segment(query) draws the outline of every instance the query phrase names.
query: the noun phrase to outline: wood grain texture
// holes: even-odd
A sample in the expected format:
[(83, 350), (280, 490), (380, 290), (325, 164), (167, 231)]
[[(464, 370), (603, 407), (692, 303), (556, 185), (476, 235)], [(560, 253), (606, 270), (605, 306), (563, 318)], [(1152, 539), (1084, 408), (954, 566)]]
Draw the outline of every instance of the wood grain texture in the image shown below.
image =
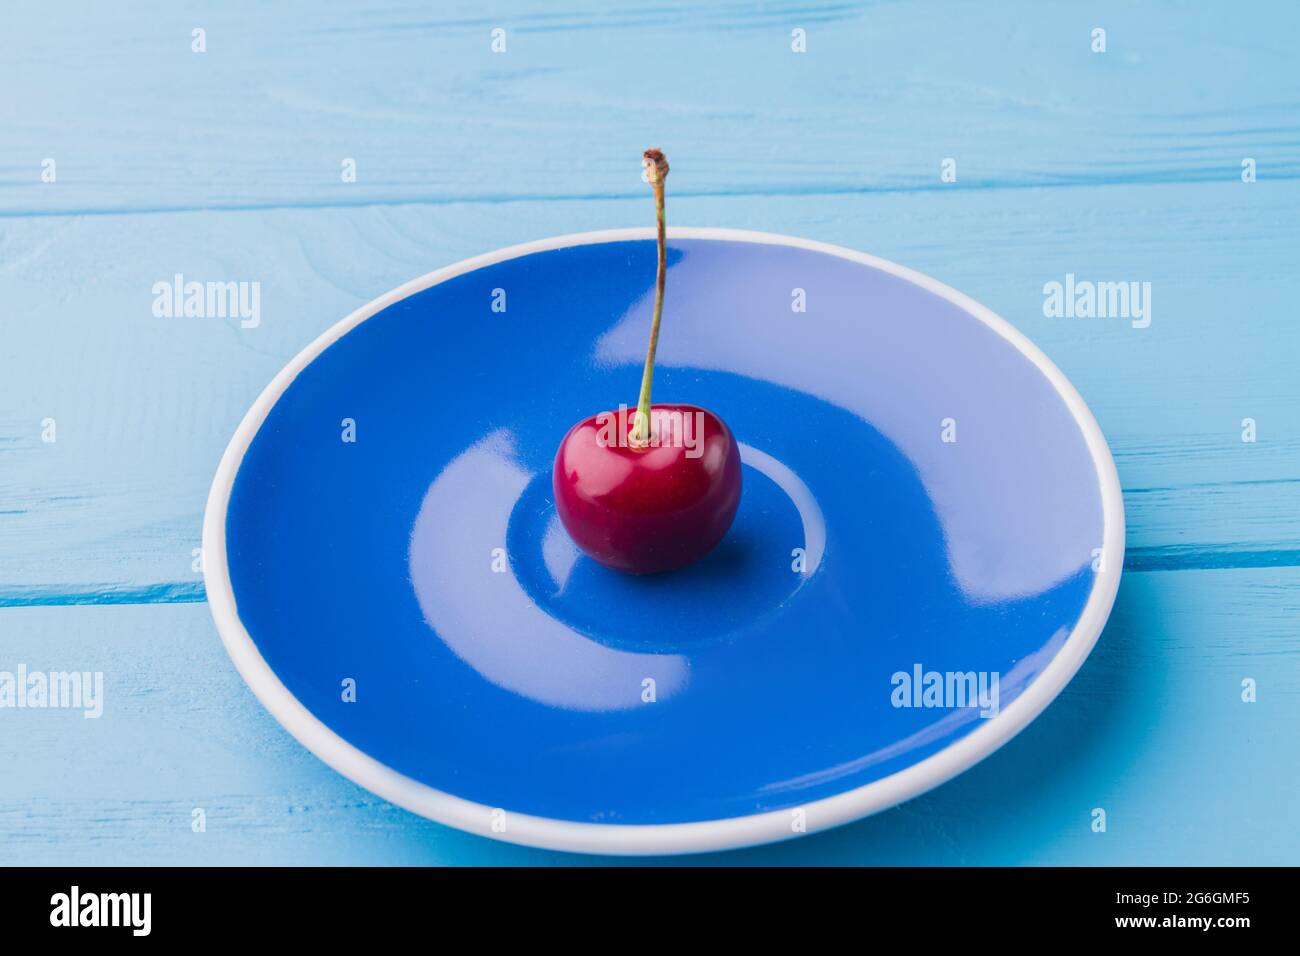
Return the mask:
[[(1300, 655), (1294, 643), (1300, 569), (1300, 387), (1295, 327), (1300, 239), (1300, 8), (1293, 4), (973, 3), (679, 3), (456, 4), (386, 3), (348, 9), (299, 0), (157, 10), (81, 3), (23, 7), (0, 30), (0, 513), (0, 663), (105, 670), (110, 706), (99, 722), (61, 713), (0, 712), (0, 862), (577, 862), (581, 859), (495, 845), (413, 818), (338, 778), (285, 735), (234, 675), (210, 625), (192, 555), (208, 485), (223, 447), (252, 399), (291, 356), (350, 310), (404, 281), (467, 256), (545, 235), (647, 223), (648, 197), (637, 177), (640, 149), (655, 141), (673, 156), (669, 223), (762, 229), (844, 244), (926, 272), (983, 302), (1035, 340), (1080, 389), (1110, 440), (1126, 495), (1129, 567), (1115, 616), (1085, 669), (1041, 719), (995, 756), (936, 792), (861, 824), (786, 846), (725, 856), (725, 862), (986, 863), (1297, 863), (1300, 845), (1290, 805), (1300, 774), (1293, 728), (1300, 713)], [(172, 276), (262, 283), (262, 324), (153, 317), (151, 285)], [(1152, 282), (1152, 324), (1043, 317), (1043, 285), (1065, 277)], [(1261, 680), (1259, 703), (1240, 703), (1241, 678)], [(1107, 835), (1087, 830), (1093, 806), (1111, 813)], [(192, 807), (208, 809), (208, 833), (189, 832)], [(1108, 52), (1089, 53), (1089, 32), (1107, 28)], [(958, 182), (939, 182), (942, 158), (957, 159)], [(491, 53), (490, 30), (507, 29), (507, 53)], [(808, 53), (789, 52), (794, 27), (807, 30)], [(207, 30), (207, 53), (191, 53), (192, 28)], [(1258, 182), (1240, 181), (1243, 158), (1257, 161)], [(1258, 442), (1241, 442), (1242, 419), (1257, 421)], [(340, 181), (343, 158), (357, 160), (357, 182)], [(43, 159), (57, 160), (57, 182), (41, 182)], [(57, 421), (57, 442), (40, 440), (44, 419)]]
[[(1300, 568), (1149, 572), (1126, 577), (1110, 627), (1082, 671), (1044, 715), (996, 754), (954, 781), (893, 811), (845, 828), (775, 847), (693, 858), (702, 863), (1133, 864), (1287, 863), (1300, 853), (1292, 796), (1300, 738), (1284, 731), (1300, 706), (1300, 659), (1294, 651), (1294, 623), (1300, 608)], [(430, 823), (377, 799), (318, 762), (260, 708), (225, 656), (204, 605), (7, 609), (0, 616), (6, 658), (42, 670), (103, 670), (104, 716), (91, 721), (74, 712), (19, 710), (4, 713), (0, 744), (0, 865), (37, 862), (126, 863), (573, 863), (584, 858), (506, 846)], [(1107, 833), (1091, 832), (1091, 811), (1099, 806), (1107, 811)], [(1258, 680), (1258, 702), (1242, 703), (1241, 680)], [(193, 808), (206, 811), (207, 832), (191, 832)]]
[[(523, 239), (637, 222), (648, 211), (644, 198), (569, 204), (537, 202), (447, 207), (434, 217), (422, 206), (61, 217), (0, 221), (6, 306), (6, 348), (0, 359), (5, 398), (0, 410), (0, 518), (7, 544), (0, 556), (0, 605), (157, 586), (191, 597), (199, 577), (190, 570), (207, 489), (220, 454), (246, 408), (280, 367), (324, 329), (370, 298), (440, 265)], [(1275, 262), (1300, 239), (1300, 184), (1232, 184), (1149, 187), (849, 197), (684, 197), (677, 204), (677, 222), (785, 231), (861, 248), (929, 273), (989, 305), (1036, 341), (1080, 389), (1111, 443), (1126, 493), (1131, 568), (1297, 564), (1300, 553), (1300, 385), (1290, 340), (1297, 281)], [(1152, 281), (1152, 325), (1137, 330), (1126, 320), (1044, 318), (1042, 286), (1067, 274)], [(158, 319), (151, 314), (152, 284), (175, 275), (261, 282), (262, 322), (256, 329), (217, 319)], [(1117, 239), (1116, 227), (1139, 202), (1151, 224), (1140, 238)], [(1257, 421), (1258, 442), (1241, 442), (1241, 421)], [(41, 422), (56, 419), (58, 442), (41, 442)], [(510, 331), (509, 319), (484, 313)]]
[[(885, 190), (937, 190), (940, 157), (958, 157), (963, 190), (1235, 180), (1242, 156), (1255, 156), (1266, 180), (1295, 179), (1300, 170), (1294, 115), (1300, 80), (1289, 66), (1300, 32), (1300, 14), (1287, 2), (1253, 6), (1250, 16), (1228, 4), (1003, 2), (995, 12), (958, 0), (927, 4), (804, 2), (792, 4), (571, 2), (558, 12), (527, 3), (382, 4), (326, 11), (305, 0), (266, 6), (245, 0), (209, 8), (172, 7), (137, 17), (87, 2), (30, 10), (0, 38), (0, 87), (16, 91), (0, 115), (12, 146), (0, 161), (9, 214), (353, 205), (378, 202), (450, 203), (642, 197), (637, 160), (647, 141), (671, 141), (681, 195), (847, 195)], [(63, 156), (59, 188), (46, 190), (37, 178), (39, 159)], [(1091, 54), (1088, 34), (1097, 25), (1108, 29), (1108, 52)], [(358, 159), (358, 183), (340, 183), (341, 158)], [(793, 28), (808, 31), (808, 53), (791, 54)], [(491, 53), (490, 30), (506, 29), (507, 52)], [(207, 30), (207, 53), (190, 52), (194, 27)]]

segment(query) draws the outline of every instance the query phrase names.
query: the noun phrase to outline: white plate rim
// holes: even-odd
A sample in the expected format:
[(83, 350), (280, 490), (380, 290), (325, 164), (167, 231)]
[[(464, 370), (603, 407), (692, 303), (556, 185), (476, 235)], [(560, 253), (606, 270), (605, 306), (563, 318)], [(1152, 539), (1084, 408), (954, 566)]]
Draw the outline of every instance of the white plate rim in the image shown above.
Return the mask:
[(673, 227), (668, 230), (669, 239), (718, 240), (785, 246), (828, 254), (875, 268), (912, 283), (948, 301), (988, 325), (1030, 360), (1057, 390), (1083, 434), (1099, 478), (1103, 515), (1102, 564), (1078, 622), (1049, 664), (1012, 703), (965, 736), (919, 762), (871, 783), (802, 805), (804, 827), (796, 832), (790, 808), (716, 820), (667, 824), (595, 824), (513, 813), (508, 807), (492, 807), (446, 793), (397, 772), (343, 739), (311, 713), (277, 678), (239, 619), (227, 564), (225, 529), (230, 494), (244, 455), (272, 407), (302, 369), (347, 332), (394, 303), (465, 273), (521, 256), (575, 246), (655, 238), (653, 226), (569, 234), (515, 245), (457, 262), (410, 281), (364, 305), (325, 331), (290, 361), (263, 390), (240, 423), (222, 457), (207, 500), (202, 536), (205, 589), (216, 627), (235, 667), (263, 705), (295, 738), (330, 767), (380, 797), (424, 817), (475, 834), (522, 845), (564, 851), (613, 855), (660, 855), (706, 852), (770, 843), (839, 826), (889, 808), (940, 785), (990, 755), (1028, 725), (1066, 686), (1093, 648), (1109, 616), (1119, 585), (1124, 557), (1124, 512), (1118, 475), (1108, 445), (1092, 413), (1068, 379), (1027, 337), (992, 311), (944, 284), (904, 266), (841, 246), (778, 234), (716, 227)]

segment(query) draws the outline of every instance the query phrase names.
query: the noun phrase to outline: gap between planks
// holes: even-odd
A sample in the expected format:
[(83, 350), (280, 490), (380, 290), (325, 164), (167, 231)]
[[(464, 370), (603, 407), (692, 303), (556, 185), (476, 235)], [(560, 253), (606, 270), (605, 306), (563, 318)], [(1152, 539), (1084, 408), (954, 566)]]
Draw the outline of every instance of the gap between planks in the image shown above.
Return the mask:
[[(0, 586), (0, 608), (52, 606), (177, 604), (206, 602), (206, 592), (201, 581), (187, 582), (167, 582), (139, 585), (111, 584)], [(1300, 549), (1249, 550), (1171, 546), (1128, 549), (1125, 559), (1124, 573), (1300, 567)]]

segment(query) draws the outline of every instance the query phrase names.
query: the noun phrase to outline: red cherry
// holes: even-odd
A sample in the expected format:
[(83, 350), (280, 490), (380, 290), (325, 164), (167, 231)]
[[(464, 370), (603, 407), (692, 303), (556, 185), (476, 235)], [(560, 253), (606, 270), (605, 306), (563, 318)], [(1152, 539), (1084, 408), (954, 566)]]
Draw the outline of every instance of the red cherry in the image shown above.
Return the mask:
[(738, 445), (727, 426), (709, 411), (690, 405), (651, 405), (651, 391), (667, 274), (664, 182), (670, 168), (662, 151), (651, 148), (642, 153), (644, 177), (654, 191), (657, 227), (657, 263), (654, 308), (637, 412), (629, 416), (626, 405), (617, 413), (605, 411), (575, 425), (561, 442), (552, 471), (557, 514), (573, 540), (588, 556), (614, 569), (638, 574), (675, 570), (703, 557), (724, 537), (735, 516), (741, 495), (741, 466)]
[(581, 550), (600, 563), (617, 570), (639, 574), (674, 570), (696, 561), (718, 544), (733, 522), (741, 497), (741, 464), (738, 446), (729, 428), (715, 414), (693, 405), (652, 405), (651, 444), (639, 447), (632, 438), (635, 409), (601, 413), (578, 423), (567, 433), (557, 452), (552, 476), (557, 511), (566, 530)]

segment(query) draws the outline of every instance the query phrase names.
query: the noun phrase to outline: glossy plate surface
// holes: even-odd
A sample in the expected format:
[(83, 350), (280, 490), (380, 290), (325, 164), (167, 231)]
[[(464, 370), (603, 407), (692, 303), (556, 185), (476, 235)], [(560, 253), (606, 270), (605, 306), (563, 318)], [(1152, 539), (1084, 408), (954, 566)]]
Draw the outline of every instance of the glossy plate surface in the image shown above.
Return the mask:
[(635, 400), (653, 299), (655, 252), (652, 229), (583, 234), (503, 250), (422, 277), (354, 313), (306, 349), (268, 387), (237, 430), (214, 481), (204, 528), (208, 596), (223, 640), (244, 677), (272, 714), (327, 763), (385, 798), (444, 823), (514, 842), (587, 852), (670, 853), (749, 845), (827, 828), (913, 797), (973, 764), (1026, 725), (1062, 688), (1091, 650), (1113, 602), (1123, 558), (1123, 515), (1115, 469), (1098, 427), (1072, 386), (1022, 335), (982, 307), (932, 280), (869, 256), (804, 240), (728, 230), (670, 230), (668, 289), (654, 398), (702, 405), (724, 418), (741, 444), (745, 491), (733, 529), (706, 561), (667, 576), (624, 577), (578, 554), (556, 519), (549, 476), (557, 444), (578, 419)]

